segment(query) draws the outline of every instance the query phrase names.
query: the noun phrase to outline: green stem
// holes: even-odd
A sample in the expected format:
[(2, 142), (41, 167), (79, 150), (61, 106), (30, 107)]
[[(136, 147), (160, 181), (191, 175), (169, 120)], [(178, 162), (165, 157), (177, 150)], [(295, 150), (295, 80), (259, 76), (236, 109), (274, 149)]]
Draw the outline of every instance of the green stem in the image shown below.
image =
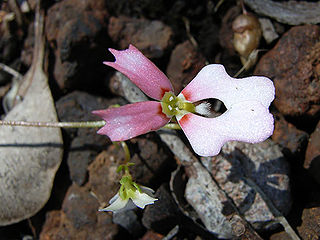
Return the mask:
[(130, 154), (129, 148), (128, 148), (127, 144), (123, 141), (120, 142), (125, 154), (124, 166), (125, 165), (128, 163), (129, 163), (130, 159), (131, 159)]
[(32, 127), (41, 127), (60, 128), (92, 128), (101, 127), (105, 126), (106, 122), (104, 121), (96, 121), (76, 122), (37, 122), (17, 121), (6, 121), (0, 120), (0, 125), (9, 126), (13, 126)]
[(175, 123), (169, 123), (167, 124), (162, 128), (168, 129), (179, 130), (181, 130), (181, 128), (179, 124)]

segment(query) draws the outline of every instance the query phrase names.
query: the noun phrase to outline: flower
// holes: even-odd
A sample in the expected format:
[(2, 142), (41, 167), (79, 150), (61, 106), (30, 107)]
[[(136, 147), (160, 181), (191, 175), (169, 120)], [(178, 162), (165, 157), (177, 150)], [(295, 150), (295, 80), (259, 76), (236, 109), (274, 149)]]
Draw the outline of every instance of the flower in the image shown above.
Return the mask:
[[(197, 75), (182, 91), (177, 97), (173, 93), (173, 88), (170, 82), (163, 72), (162, 72), (134, 46), (130, 45), (128, 49), (119, 51), (112, 49), (108, 49), (116, 58), (116, 62), (103, 62), (108, 65), (123, 73), (147, 95), (157, 101), (147, 101), (130, 104), (117, 108), (93, 111), (93, 113), (101, 117), (106, 121), (106, 125), (99, 130), (98, 134), (105, 134), (113, 141), (123, 141), (145, 133), (159, 129), (165, 125), (175, 116), (195, 152), (201, 156), (216, 156), (225, 142), (234, 140), (255, 143), (263, 141), (273, 134), (274, 120), (268, 109), (269, 105), (273, 101), (275, 92), (274, 86), (271, 80), (262, 76), (254, 76), (240, 79), (236, 79), (229, 76), (221, 64), (211, 64), (204, 67)], [(220, 99), (228, 109), (222, 115), (213, 118), (197, 115), (205, 112), (205, 107), (195, 107), (194, 103), (198, 101), (212, 98)]]
[(111, 211), (115, 213), (130, 210), (137, 206), (143, 210), (146, 205), (153, 204), (157, 199), (150, 196), (154, 192), (151, 188), (140, 186), (132, 181), (131, 175), (124, 175), (120, 181), (121, 185), (119, 192), (109, 201), (110, 206), (98, 210), (101, 211)]

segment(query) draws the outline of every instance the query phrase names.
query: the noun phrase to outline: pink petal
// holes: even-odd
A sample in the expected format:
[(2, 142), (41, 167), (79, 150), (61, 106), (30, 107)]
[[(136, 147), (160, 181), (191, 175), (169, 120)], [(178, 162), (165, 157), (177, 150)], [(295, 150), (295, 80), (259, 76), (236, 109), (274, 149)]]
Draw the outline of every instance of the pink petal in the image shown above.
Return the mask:
[(124, 50), (120, 51), (112, 49), (108, 50), (115, 56), (116, 60), (115, 62), (105, 62), (103, 63), (114, 68), (124, 74), (146, 94), (150, 97), (159, 100), (161, 100), (165, 92), (171, 91), (173, 92), (172, 86), (169, 80), (163, 72), (161, 71), (147, 58), (136, 48), (132, 45), (129, 45), (129, 49)]
[(179, 120), (179, 124), (189, 140), (191, 145), (196, 153), (201, 156), (212, 156), (217, 155), (225, 142), (234, 140), (254, 143), (262, 141), (271, 136), (274, 128), (273, 121), (274, 123), (273, 117), (269, 112), (267, 108), (258, 102), (254, 101), (245, 101), (234, 105), (223, 114), (221, 116), (214, 118), (206, 118), (190, 113), (185, 115)]
[(241, 102), (254, 100), (259, 102), (266, 107), (269, 107), (270, 103), (273, 101), (275, 92), (273, 83), (270, 79), (260, 76), (254, 76), (240, 79), (236, 79), (229, 76), (222, 65), (218, 64), (211, 64), (204, 67), (192, 81), (181, 92), (188, 101), (195, 102), (203, 99), (214, 98), (221, 100), (225, 105), (228, 110), (233, 104)]
[(106, 125), (100, 129), (99, 129), (97, 133), (102, 135), (106, 135), (113, 141), (123, 141), (151, 131), (157, 130), (163, 126), (171, 120), (165, 116), (162, 112), (162, 108), (160, 102), (152, 101), (148, 101), (146, 102), (140, 102), (123, 106), (117, 108), (113, 108), (102, 110), (93, 111), (93, 113), (101, 117), (106, 121)]

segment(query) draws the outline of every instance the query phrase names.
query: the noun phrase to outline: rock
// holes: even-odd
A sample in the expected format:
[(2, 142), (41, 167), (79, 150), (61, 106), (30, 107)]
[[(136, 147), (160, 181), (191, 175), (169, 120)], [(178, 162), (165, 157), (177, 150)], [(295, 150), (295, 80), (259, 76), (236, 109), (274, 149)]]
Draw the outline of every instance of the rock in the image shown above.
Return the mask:
[(80, 185), (84, 184), (87, 179), (87, 168), (89, 164), (93, 161), (96, 156), (98, 152), (105, 148), (108, 142), (107, 137), (96, 134), (96, 130), (89, 128), (91, 129), (78, 129), (78, 134), (73, 140), (70, 147), (68, 155), (67, 162), (69, 169), (70, 173), (70, 177), (72, 181), (80, 186)]
[(276, 233), (270, 236), (270, 240), (291, 240), (292, 238), (284, 231), (282, 232)]
[(158, 233), (165, 234), (171, 230), (174, 226), (178, 224), (179, 220), (178, 215), (179, 210), (174, 201), (166, 185), (164, 184), (156, 191), (155, 196), (158, 200), (152, 205), (147, 206), (144, 212), (142, 219), (143, 224), (147, 229), (151, 229)]
[(162, 234), (156, 233), (150, 230), (148, 231), (147, 231), (141, 239), (142, 240), (161, 240), (165, 237)]
[(308, 169), (311, 174), (316, 180), (320, 185), (320, 178), (319, 174), (320, 168), (320, 147), (319, 149), (320, 143), (320, 121), (319, 121), (314, 132), (311, 134), (308, 145), (307, 147), (305, 160), (304, 165), (305, 168)]
[(258, 188), (264, 193), (278, 210), (284, 214), (289, 213), (292, 202), (290, 193), (289, 178), (289, 167), (281, 152), (279, 147), (268, 139), (267, 141), (257, 144), (252, 144), (237, 142), (230, 142), (225, 144), (222, 150), (222, 153), (212, 158), (202, 158), (202, 161), (219, 185), (233, 201), (241, 213), (245, 218), (256, 229), (262, 229), (268, 225), (274, 218), (274, 213), (271, 212), (268, 206), (268, 202), (265, 201), (260, 193), (254, 189)]
[[(21, 63), (20, 58), (20, 54), (23, 38), (23, 32), (21, 28), (17, 25), (14, 13), (10, 9), (4, 10), (5, 7), (1, 3), (0, 30), (0, 62), (9, 66), (19, 71)], [(12, 76), (4, 71), (0, 71), (0, 85), (6, 84), (10, 80)], [(33, 24), (31, 28), (33, 29)]]
[[(110, 143), (106, 136), (96, 134), (96, 129), (88, 128), (82, 128), (78, 129), (65, 129), (71, 142), (69, 152), (67, 156), (67, 161), (69, 168), (71, 180), (81, 186), (86, 181), (88, 164), (93, 161), (98, 152), (102, 151), (106, 146), (106, 144)], [(58, 100), (56, 104), (58, 114), (60, 121), (79, 121), (100, 120), (91, 113), (93, 110), (104, 109), (111, 105), (118, 103), (123, 103), (123, 100), (119, 99), (115, 99), (109, 100), (98, 97), (79, 91), (75, 91)]]
[(109, 83), (109, 87), (112, 93), (119, 96), (125, 97), (129, 102), (133, 103), (135, 102), (148, 101), (148, 97), (132, 82), (123, 74), (117, 71), (116, 71), (110, 79)]
[(170, 174), (175, 168), (175, 162), (170, 152), (165, 149), (161, 143), (155, 141), (156, 134), (152, 133), (147, 134), (147, 135), (131, 140), (131, 142), (137, 145), (138, 149), (136, 153), (132, 153), (132, 160), (130, 161), (135, 164), (131, 167), (132, 171), (132, 175), (137, 182), (141, 184), (146, 186), (155, 185), (159, 186), (162, 181), (170, 179)]
[(320, 26), (313, 25), (292, 27), (288, 32), (283, 35), (274, 48), (262, 57), (255, 70), (254, 75), (263, 75), (273, 79), (276, 91), (276, 97), (274, 104), (283, 115), (294, 117), (316, 117), (320, 112), (320, 78), (318, 77), (320, 73)]
[[(58, 84), (61, 89), (77, 87), (83, 83), (87, 89), (94, 86), (92, 79), (101, 79), (105, 70), (102, 63), (108, 43), (107, 33), (106, 35), (108, 13), (105, 9), (103, 0), (90, 0), (86, 1), (78, 0), (67, 0), (56, 3), (48, 9), (46, 28), (46, 35), (51, 47), (55, 53), (55, 61), (53, 69), (53, 74)], [(91, 78), (90, 82), (86, 81)]]
[(143, 234), (145, 229), (143, 227), (138, 218), (137, 214), (134, 210), (130, 210), (128, 211), (116, 213), (113, 214), (113, 221), (116, 225), (117, 224), (127, 230), (132, 236), (137, 238)]
[(69, 188), (62, 205), (62, 210), (50, 212), (47, 216), (46, 221), (40, 236), (40, 239), (71, 239), (114, 239), (120, 232), (118, 225), (112, 223), (112, 214), (104, 212), (98, 212), (98, 209), (104, 207), (119, 189), (119, 181), (121, 176), (116, 172), (117, 168), (124, 158), (122, 149), (111, 145), (104, 151), (100, 153), (92, 163), (88, 166), (89, 176), (88, 184), (80, 187), (74, 184)]
[(220, 46), (222, 46), (227, 52), (227, 54), (232, 56), (236, 54), (235, 50), (233, 46), (233, 35), (232, 24), (234, 20), (237, 16), (241, 14), (241, 10), (242, 9), (237, 6), (230, 8), (224, 16), (222, 20), (222, 24), (219, 33), (219, 40)]
[(138, 48), (146, 57), (151, 58), (158, 58), (162, 57), (167, 50), (172, 46), (172, 41), (173, 33), (172, 29), (161, 22), (156, 20), (152, 21), (146, 19), (142, 19), (130, 18), (123, 16), (117, 17), (111, 17), (108, 28), (108, 32), (113, 42), (117, 43), (121, 49), (125, 49), (131, 44)]
[(99, 204), (96, 198), (95, 199), (88, 189), (74, 185), (72, 185), (69, 189), (65, 198), (62, 209), (61, 211), (52, 211), (47, 214), (46, 221), (40, 234), (40, 239), (44, 240), (51, 239), (113, 239), (119, 233), (119, 229), (116, 224), (112, 224), (112, 215), (102, 214), (97, 211)]
[(306, 208), (303, 210), (302, 217), (302, 222), (301, 226), (297, 228), (300, 236), (301, 236), (303, 240), (316, 239), (318, 239), (320, 235), (320, 208), (318, 207), (309, 207), (311, 208)]
[[(88, 169), (89, 173), (88, 186), (94, 194), (101, 204), (100, 208), (107, 206), (109, 201), (119, 190), (120, 186), (119, 182), (121, 177), (116, 171), (118, 167), (124, 160), (124, 153), (122, 149), (113, 145), (112, 145), (107, 148), (107, 150), (100, 153), (93, 162), (89, 165)], [(100, 214), (106, 214), (105, 212)]]
[(182, 43), (177, 45), (171, 54), (170, 60), (167, 69), (167, 75), (169, 79), (170, 79), (176, 94), (180, 93), (180, 92), (197, 74), (205, 65), (206, 60), (204, 56), (195, 48), (190, 41), (186, 41)]
[(289, 157), (298, 156), (303, 153), (304, 153), (307, 143), (309, 135), (305, 132), (296, 128), (294, 125), (288, 122), (284, 119), (284, 117), (280, 115), (276, 117), (275, 122), (275, 127), (273, 135), (271, 136), (273, 141), (279, 144), (282, 149), (282, 151), (285, 155)]

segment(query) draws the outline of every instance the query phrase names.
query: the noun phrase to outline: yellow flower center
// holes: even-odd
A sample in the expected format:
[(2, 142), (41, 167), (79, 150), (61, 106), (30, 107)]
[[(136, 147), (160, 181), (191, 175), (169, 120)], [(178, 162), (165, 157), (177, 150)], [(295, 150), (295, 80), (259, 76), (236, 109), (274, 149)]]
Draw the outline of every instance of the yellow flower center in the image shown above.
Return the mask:
[(195, 111), (195, 106), (193, 103), (189, 102), (188, 102), (182, 97), (177, 97), (171, 92), (166, 92), (161, 100), (162, 112), (168, 116), (166, 117), (170, 117), (176, 116), (182, 114), (182, 115), (187, 113), (188, 112), (194, 113)]

